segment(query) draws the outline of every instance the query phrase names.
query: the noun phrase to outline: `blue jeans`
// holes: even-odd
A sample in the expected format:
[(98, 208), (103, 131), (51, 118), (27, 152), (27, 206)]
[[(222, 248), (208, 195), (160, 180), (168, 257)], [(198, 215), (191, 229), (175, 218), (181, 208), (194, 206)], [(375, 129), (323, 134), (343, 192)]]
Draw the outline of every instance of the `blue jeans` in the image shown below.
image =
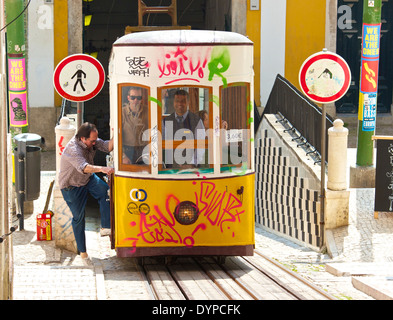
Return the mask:
[(61, 190), (63, 197), (70, 209), (73, 216), (72, 223), (73, 230), (77, 246), (78, 252), (86, 252), (85, 225), (85, 208), (88, 196), (88, 192), (96, 199), (98, 200), (101, 218), (101, 228), (110, 228), (110, 204), (108, 194), (109, 186), (95, 174), (92, 174), (87, 185), (79, 187), (70, 186)]

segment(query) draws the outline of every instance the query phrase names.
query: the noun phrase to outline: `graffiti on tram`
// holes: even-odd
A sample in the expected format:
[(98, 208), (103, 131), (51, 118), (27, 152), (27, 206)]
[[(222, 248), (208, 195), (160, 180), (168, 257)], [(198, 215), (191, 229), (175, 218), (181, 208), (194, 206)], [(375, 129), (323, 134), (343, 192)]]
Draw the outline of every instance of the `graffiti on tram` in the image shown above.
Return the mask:
[(153, 205), (153, 210), (149, 210), (149, 215), (139, 211), (139, 222), (133, 221), (129, 224), (131, 228), (137, 228), (137, 237), (123, 239), (127, 242), (131, 242), (134, 252), (137, 246), (143, 246), (147, 244), (167, 243), (179, 246), (193, 247), (196, 243), (196, 235), (211, 228), (215, 228), (214, 235), (218, 232), (225, 234), (230, 237), (235, 238), (236, 234), (236, 224), (241, 224), (243, 215), (245, 210), (241, 201), (237, 196), (232, 193), (225, 190), (221, 191), (217, 188), (215, 183), (207, 181), (191, 182), (198, 190), (194, 192), (195, 196), (195, 202), (199, 212), (195, 223), (182, 230), (187, 230), (187, 232), (180, 232), (178, 228), (180, 225), (175, 216), (172, 209), (181, 203), (180, 199), (173, 194), (167, 195), (165, 206)]

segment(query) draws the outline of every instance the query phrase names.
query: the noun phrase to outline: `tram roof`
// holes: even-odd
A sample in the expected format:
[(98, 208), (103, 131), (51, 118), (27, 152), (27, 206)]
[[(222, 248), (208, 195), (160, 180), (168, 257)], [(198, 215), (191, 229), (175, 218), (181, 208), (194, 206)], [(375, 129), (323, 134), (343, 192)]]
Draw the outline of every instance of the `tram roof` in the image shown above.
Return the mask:
[(160, 31), (151, 31), (131, 33), (123, 36), (114, 42), (113, 46), (117, 46), (156, 45), (213, 45), (211, 44), (221, 45), (225, 44), (230, 45), (252, 45), (253, 43), (250, 39), (238, 33), (222, 31), (202, 30), (162, 30)]

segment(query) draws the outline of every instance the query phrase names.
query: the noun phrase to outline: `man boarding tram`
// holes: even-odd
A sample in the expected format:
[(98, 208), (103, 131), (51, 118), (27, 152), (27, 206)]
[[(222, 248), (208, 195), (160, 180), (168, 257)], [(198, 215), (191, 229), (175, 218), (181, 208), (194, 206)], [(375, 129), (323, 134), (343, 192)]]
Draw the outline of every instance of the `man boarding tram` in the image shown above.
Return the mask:
[(113, 139), (105, 141), (99, 138), (96, 125), (86, 122), (78, 130), (76, 134), (67, 144), (61, 157), (59, 176), (59, 184), (63, 197), (71, 211), (73, 217), (72, 222), (72, 226), (78, 250), (85, 263), (89, 264), (89, 259), (86, 248), (85, 227), (85, 210), (88, 194), (89, 193), (98, 201), (100, 210), (101, 220), (101, 228), (100, 232), (101, 236), (110, 235), (110, 205), (108, 193), (109, 186), (95, 174), (99, 172), (109, 175), (113, 173), (114, 169), (110, 167), (100, 166), (94, 165), (94, 158), (97, 149), (101, 151), (109, 153), (113, 150)]

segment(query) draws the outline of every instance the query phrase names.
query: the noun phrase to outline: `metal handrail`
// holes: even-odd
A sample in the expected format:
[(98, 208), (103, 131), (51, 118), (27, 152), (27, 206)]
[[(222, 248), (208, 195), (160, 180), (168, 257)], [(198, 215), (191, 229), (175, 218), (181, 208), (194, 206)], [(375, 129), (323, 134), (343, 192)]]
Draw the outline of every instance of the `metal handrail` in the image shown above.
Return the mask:
[[(290, 130), (294, 129), (307, 141), (310, 146), (314, 147), (316, 152), (321, 154), (321, 139), (322, 110), (319, 106), (309, 100), (295, 87), (285, 78), (278, 74), (271, 92), (263, 114), (276, 114), (278, 113), (288, 121), (292, 127)], [(326, 128), (333, 127), (333, 119), (328, 114), (325, 119), (326, 123)], [(326, 160), (328, 152), (327, 143), (326, 144)], [(326, 141), (328, 141), (328, 135), (326, 129)]]

